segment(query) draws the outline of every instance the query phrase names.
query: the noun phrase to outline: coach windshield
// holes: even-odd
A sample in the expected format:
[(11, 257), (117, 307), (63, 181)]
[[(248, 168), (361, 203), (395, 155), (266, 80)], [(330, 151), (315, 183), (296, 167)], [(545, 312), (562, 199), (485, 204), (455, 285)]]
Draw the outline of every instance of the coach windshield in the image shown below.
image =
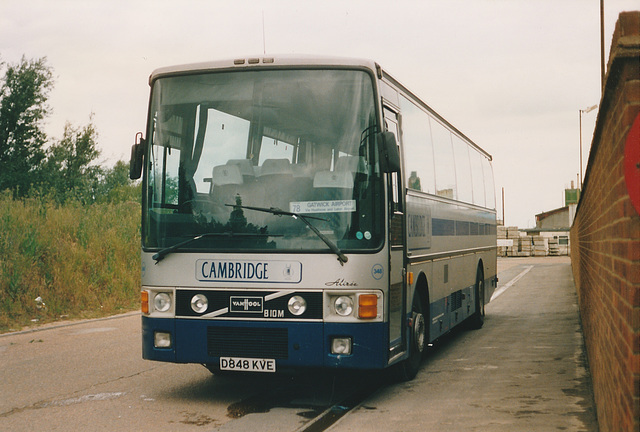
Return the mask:
[(383, 239), (383, 195), (376, 140), (377, 125), (372, 76), (361, 70), (302, 70), (263, 70), (205, 73), (157, 78), (153, 83), (149, 123), (144, 206), (143, 244), (145, 249), (160, 250), (171, 247), (177, 250), (220, 251), (232, 250), (335, 251), (330, 245), (343, 252), (378, 249)]

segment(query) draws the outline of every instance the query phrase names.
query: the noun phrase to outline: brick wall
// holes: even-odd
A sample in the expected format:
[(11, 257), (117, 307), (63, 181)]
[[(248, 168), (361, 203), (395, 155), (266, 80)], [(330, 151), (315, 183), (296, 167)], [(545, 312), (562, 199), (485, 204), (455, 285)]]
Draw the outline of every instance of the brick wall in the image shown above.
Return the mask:
[(640, 216), (630, 200), (625, 181), (624, 166), (625, 143), (633, 122), (640, 114), (640, 12), (626, 12), (620, 14), (613, 37), (604, 91), (600, 106), (581, 198), (571, 232), (572, 265), (577, 291), (600, 428), (602, 432), (640, 431)]

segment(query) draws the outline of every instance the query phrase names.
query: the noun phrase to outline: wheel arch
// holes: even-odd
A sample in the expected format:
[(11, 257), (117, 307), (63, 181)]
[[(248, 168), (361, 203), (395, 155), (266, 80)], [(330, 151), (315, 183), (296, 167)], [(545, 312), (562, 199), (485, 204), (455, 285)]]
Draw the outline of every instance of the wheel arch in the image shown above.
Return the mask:
[[(482, 257), (478, 258), (478, 263), (476, 269), (476, 278), (479, 271), (480, 272), (481, 272), (483, 280), (484, 282), (485, 274), (484, 261)], [(487, 303), (487, 299), (483, 297), (482, 301), (485, 305)], [(484, 291), (484, 295), (486, 296), (486, 288)]]
[(424, 311), (428, 311), (429, 303), (429, 296), (428, 283), (427, 278), (424, 272), (420, 272), (416, 280), (414, 291), (414, 297), (417, 293), (420, 297), (421, 305)]
[(477, 269), (482, 269), (484, 275), (484, 261), (482, 257), (479, 257), (477, 265)]
[[(430, 321), (430, 312), (429, 283), (426, 275), (424, 272), (420, 272), (417, 277), (414, 289), (413, 296), (418, 295), (422, 307), (423, 315), (425, 316), (427, 323)], [(429, 326), (427, 326), (427, 331), (429, 330)], [(427, 338), (429, 341), (429, 334)]]

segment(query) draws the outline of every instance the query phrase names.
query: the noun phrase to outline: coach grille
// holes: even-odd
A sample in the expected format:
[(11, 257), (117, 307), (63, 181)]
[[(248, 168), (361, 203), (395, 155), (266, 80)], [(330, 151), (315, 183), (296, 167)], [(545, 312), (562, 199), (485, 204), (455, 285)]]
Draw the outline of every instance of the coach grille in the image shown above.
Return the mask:
[(256, 328), (234, 327), (209, 327), (207, 333), (208, 355), (212, 357), (232, 357), (255, 358), (284, 359), (288, 359), (288, 331), (284, 328)]

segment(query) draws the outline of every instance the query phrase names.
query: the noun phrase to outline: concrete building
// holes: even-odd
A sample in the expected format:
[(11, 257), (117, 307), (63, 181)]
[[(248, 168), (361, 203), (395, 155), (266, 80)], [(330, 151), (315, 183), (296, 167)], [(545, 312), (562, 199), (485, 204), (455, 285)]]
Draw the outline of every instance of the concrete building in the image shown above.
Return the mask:
[[(580, 189), (573, 188), (573, 183), (570, 189), (565, 189), (565, 206), (557, 209), (552, 210), (535, 215), (536, 221), (536, 228), (523, 230), (527, 237), (520, 238), (520, 251), (526, 250), (530, 250), (532, 256), (561, 255), (569, 255), (570, 247), (570, 230), (576, 213), (577, 205), (580, 195)], [(524, 249), (522, 243), (531, 243)]]
[[(546, 255), (569, 255), (570, 245), (570, 231), (576, 211), (577, 203), (568, 203), (563, 207), (545, 212), (535, 215), (536, 219), (536, 227), (534, 228), (525, 230), (527, 236), (532, 237), (533, 249), (538, 251), (540, 256), (544, 245)], [(566, 192), (577, 190), (568, 188), (565, 192), (565, 199), (569, 194)], [(579, 192), (572, 195), (579, 197)]]

